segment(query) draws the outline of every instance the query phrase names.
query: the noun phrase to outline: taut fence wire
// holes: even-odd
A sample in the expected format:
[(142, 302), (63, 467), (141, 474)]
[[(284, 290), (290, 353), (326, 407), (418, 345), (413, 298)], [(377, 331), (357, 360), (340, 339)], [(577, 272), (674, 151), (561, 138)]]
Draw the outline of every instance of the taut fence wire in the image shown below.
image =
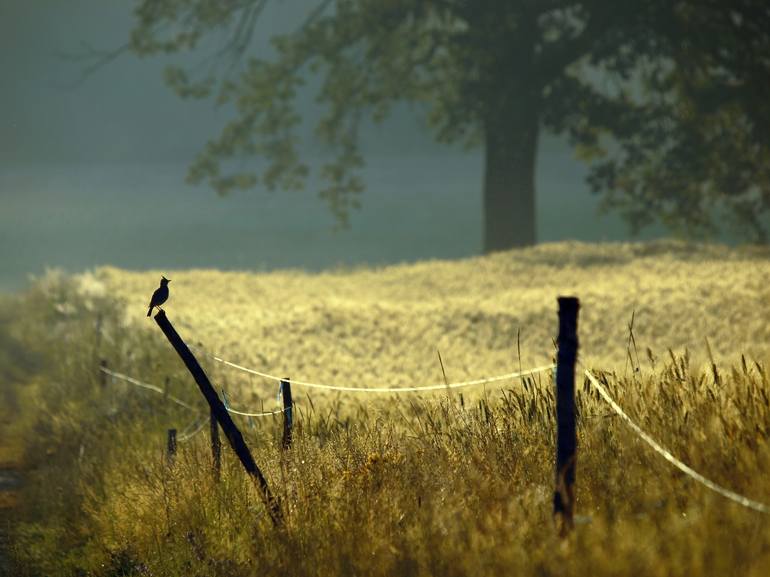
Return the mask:
[(281, 415), (289, 409), (282, 409), (273, 411), (257, 412), (246, 412), (240, 411), (227, 407), (229, 413), (247, 417), (267, 417), (275, 415)]
[(205, 426), (209, 424), (209, 420), (206, 418), (201, 418), (197, 420), (192, 422), (177, 438), (177, 442), (182, 443), (186, 442), (190, 440), (202, 431), (204, 430)]
[[(100, 371), (118, 380), (121, 380), (138, 387), (166, 396), (163, 389), (155, 385), (138, 380), (125, 374), (110, 370), (104, 367), (100, 367)], [(267, 412), (246, 412), (233, 409), (228, 405), (226, 408), (230, 413), (248, 417), (266, 417), (278, 414), (282, 414), (286, 409)], [(198, 412), (197, 408), (171, 395), (167, 395), (168, 400), (192, 411)], [(186, 435), (182, 434), (178, 440), (183, 441)]]
[(347, 392), (366, 393), (404, 393), (436, 391), (482, 385), (528, 376), (544, 372), (551, 371), (555, 368), (555, 363), (530, 369), (485, 378), (452, 383), (421, 386), (399, 387), (360, 387), (324, 384), (283, 378), (256, 370), (227, 360), (217, 355), (210, 353), (199, 347), (193, 347), (198, 351), (204, 354), (217, 362), (234, 369), (260, 377), (278, 382), (285, 381), (293, 385), (319, 389)]
[[(158, 386), (146, 383), (122, 373), (113, 371), (104, 367), (100, 367), (99, 370), (104, 373), (116, 379), (124, 381), (141, 388), (166, 396), (166, 394), (164, 390)], [(167, 399), (189, 410), (197, 412), (197, 408), (172, 395), (168, 395)]]
[(656, 452), (672, 465), (695, 481), (722, 496), (750, 509), (770, 515), (770, 506), (742, 495), (726, 488), (710, 480), (687, 465), (677, 458), (632, 420), (610, 395), (608, 391), (593, 374), (589, 369), (584, 368), (584, 374), (602, 398), (623, 421), (646, 443)]

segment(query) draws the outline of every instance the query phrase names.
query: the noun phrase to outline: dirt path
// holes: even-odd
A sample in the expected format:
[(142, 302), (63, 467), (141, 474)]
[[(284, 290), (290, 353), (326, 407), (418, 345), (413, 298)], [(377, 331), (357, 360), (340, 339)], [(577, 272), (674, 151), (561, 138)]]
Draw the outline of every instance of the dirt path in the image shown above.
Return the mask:
[(0, 416), (0, 576), (11, 575), (12, 570), (8, 554), (9, 543), (9, 529), (14, 517), (14, 510), (18, 505), (18, 493), (23, 481), (22, 473), (23, 469), (21, 452), (18, 443), (14, 442), (14, 437), (8, 434), (10, 427), (10, 418), (4, 411)]
[(15, 507), (17, 496), (16, 492), (20, 488), (22, 480), (21, 475), (16, 466), (0, 466), (0, 510), (3, 510)]

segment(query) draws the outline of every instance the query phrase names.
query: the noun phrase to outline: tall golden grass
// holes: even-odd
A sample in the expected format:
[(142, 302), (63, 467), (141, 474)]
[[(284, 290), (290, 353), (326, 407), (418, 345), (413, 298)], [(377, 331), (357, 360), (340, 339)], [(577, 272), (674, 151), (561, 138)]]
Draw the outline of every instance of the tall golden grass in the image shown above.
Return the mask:
[[(172, 279), (168, 314), (183, 336), (237, 361), (293, 378), (358, 385), (430, 384), (444, 380), (435, 352), (440, 348), (450, 381), (497, 374), (551, 360), (556, 329), (556, 295), (570, 292), (581, 298), (581, 358), (603, 378), (615, 398), (639, 424), (696, 470), (730, 488), (768, 504), (770, 405), (766, 365), (769, 331), (762, 305), (769, 300), (767, 251), (657, 243), (613, 246), (561, 244), (467, 260), (309, 274), (290, 272), (262, 274), (187, 271), (135, 273), (108, 268), (75, 278), (48, 276), (13, 305), (23, 315), (8, 325), (15, 338), (45, 361), (14, 389), (23, 413), (17, 427), (30, 433), (27, 454), (31, 472), (16, 526), (14, 555), (21, 575), (586, 575), (767, 575), (770, 571), (770, 518), (726, 500), (686, 478), (639, 441), (579, 377), (578, 525), (568, 541), (558, 539), (550, 516), (553, 486), (554, 404), (550, 375), (488, 387), (474, 398), (441, 392), (422, 396), (393, 395), (378, 398), (296, 393), (299, 417), (292, 450), (280, 451), (280, 418), (237, 420), (287, 514), (284, 530), (273, 529), (258, 495), (228, 450), (221, 482), (213, 481), (206, 432), (181, 445), (174, 467), (168, 467), (163, 452), (165, 428), (186, 426), (193, 416), (159, 397), (116, 382), (102, 389), (95, 367), (102, 356), (115, 368), (157, 384), (170, 375), (173, 393), (200, 404), (193, 385), (146, 313), (147, 300), (162, 272)], [(214, 381), (244, 406), (272, 408), (276, 387), (208, 363)], [(715, 369), (707, 362), (706, 337), (715, 355)], [(521, 331), (521, 359), (517, 359), (517, 333)], [(627, 327), (634, 313), (633, 342)]]

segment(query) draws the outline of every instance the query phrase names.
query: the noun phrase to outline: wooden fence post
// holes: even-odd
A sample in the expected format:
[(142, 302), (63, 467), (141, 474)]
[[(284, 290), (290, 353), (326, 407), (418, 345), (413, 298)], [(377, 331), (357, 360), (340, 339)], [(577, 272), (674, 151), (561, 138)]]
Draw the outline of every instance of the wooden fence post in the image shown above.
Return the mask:
[(293, 405), (290, 380), (287, 377), (281, 380), (281, 387), (283, 402), (283, 429), (282, 448), (286, 449), (290, 447), (292, 442), (293, 412)]
[(175, 458), (177, 447), (177, 429), (167, 429), (167, 464), (169, 467), (173, 466)]
[(554, 496), (554, 515), (561, 536), (565, 536), (573, 527), (575, 495), (575, 478), (577, 441), (576, 436), (575, 381), (574, 373), (578, 347), (577, 326), (579, 303), (576, 297), (559, 297), (559, 328), (556, 379), (556, 405), (557, 427), (556, 460), (556, 486)]
[(216, 418), (231, 446), (247, 472), (257, 484), (259, 488), (271, 519), (275, 525), (282, 525), (283, 520), (279, 502), (271, 493), (266, 479), (257, 465), (240, 431), (236, 426), (222, 402), (216, 393), (207, 376), (194, 356), (167, 318), (164, 311), (160, 310), (155, 316), (155, 320), (190, 372)]
[(212, 463), (214, 476), (215, 480), (219, 481), (221, 470), (221, 443), (219, 435), (219, 429), (215, 413), (214, 413), (213, 408), (210, 412), (210, 434), (212, 457)]

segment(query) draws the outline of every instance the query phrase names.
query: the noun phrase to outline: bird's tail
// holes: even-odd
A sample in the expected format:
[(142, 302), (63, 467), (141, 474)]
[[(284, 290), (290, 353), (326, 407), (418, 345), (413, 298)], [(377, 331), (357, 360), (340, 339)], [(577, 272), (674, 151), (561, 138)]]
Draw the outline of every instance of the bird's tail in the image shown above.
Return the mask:
[(151, 306), (148, 311), (147, 316), (148, 317), (150, 317), (153, 309), (153, 307)]

